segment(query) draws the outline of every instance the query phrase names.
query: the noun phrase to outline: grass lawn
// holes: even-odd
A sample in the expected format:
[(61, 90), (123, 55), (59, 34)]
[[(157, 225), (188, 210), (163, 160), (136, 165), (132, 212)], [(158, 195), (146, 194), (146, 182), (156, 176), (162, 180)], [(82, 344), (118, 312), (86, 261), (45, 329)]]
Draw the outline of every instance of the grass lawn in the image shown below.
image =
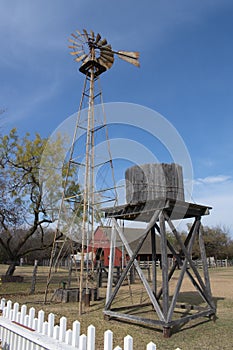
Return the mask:
[[(17, 267), (15, 275), (19, 275), (24, 276), (24, 283), (3, 283), (0, 287), (0, 296), (21, 304), (25, 304), (29, 307), (34, 306), (38, 312), (42, 308), (47, 314), (53, 312), (56, 316), (56, 322), (62, 315), (67, 317), (69, 327), (76, 318), (81, 324), (81, 331), (86, 334), (87, 327), (92, 324), (96, 327), (97, 349), (103, 350), (103, 335), (105, 330), (110, 329), (114, 332), (114, 346), (118, 345), (123, 348), (123, 338), (128, 334), (132, 336), (134, 340), (134, 350), (141, 350), (146, 349), (146, 344), (152, 341), (157, 344), (157, 350), (174, 350), (178, 347), (183, 350), (233, 350), (233, 340), (232, 336), (233, 328), (233, 267), (223, 268), (213, 268), (209, 270), (210, 274), (212, 293), (217, 306), (217, 322), (209, 321), (203, 317), (188, 323), (182, 328), (168, 339), (163, 338), (162, 330), (113, 320), (108, 321), (104, 320), (102, 311), (104, 307), (106, 288), (100, 288), (100, 300), (91, 303), (91, 306), (85, 310), (84, 314), (80, 318), (78, 315), (78, 303), (68, 303), (50, 302), (45, 305), (43, 302), (44, 298), (45, 283), (47, 277), (48, 269), (43, 267), (38, 267), (38, 274), (35, 295), (29, 295), (33, 267), (26, 267)], [(147, 296), (140, 284), (136, 283), (130, 287), (127, 284), (121, 288), (115, 303), (122, 302), (128, 305), (134, 303), (143, 302), (147, 301)], [(199, 300), (197, 293), (191, 289), (188, 278), (185, 278), (182, 286), (181, 295), (186, 301), (195, 303)], [(64, 270), (59, 270), (52, 282), (50, 286), (48, 301), (50, 300), (54, 290), (61, 286), (61, 282), (67, 279), (68, 273)], [(176, 283), (178, 276), (174, 275), (174, 281), (171, 281), (171, 292)], [(6, 271), (7, 265), (0, 265), (0, 275)], [(150, 317), (151, 312), (151, 308), (146, 310), (146, 317)], [(73, 277), (73, 286), (75, 286), (75, 277)]]

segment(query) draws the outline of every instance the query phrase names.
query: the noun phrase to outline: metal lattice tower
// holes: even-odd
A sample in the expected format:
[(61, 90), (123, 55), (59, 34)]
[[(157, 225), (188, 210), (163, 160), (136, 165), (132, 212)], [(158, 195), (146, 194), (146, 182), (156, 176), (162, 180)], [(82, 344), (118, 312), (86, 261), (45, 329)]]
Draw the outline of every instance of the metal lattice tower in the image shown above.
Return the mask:
[[(90, 237), (93, 242), (94, 228), (97, 213), (101, 201), (99, 192), (95, 189), (95, 179), (96, 169), (105, 163), (109, 163), (111, 174), (113, 180), (112, 185), (106, 187), (105, 190), (101, 190), (101, 197), (104, 202), (103, 196), (106, 195), (106, 201), (117, 203), (117, 194), (115, 185), (113, 165), (108, 137), (107, 123), (104, 111), (102, 93), (99, 82), (99, 77), (102, 73), (111, 68), (114, 62), (114, 57), (117, 56), (127, 62), (139, 67), (139, 52), (118, 51), (114, 51), (105, 38), (101, 38), (100, 34), (95, 35), (93, 31), (88, 32), (83, 28), (83, 32), (77, 31), (71, 34), (71, 38), (68, 39), (70, 43), (69, 48), (73, 50), (69, 53), (74, 57), (75, 62), (82, 62), (79, 71), (85, 75), (84, 85), (71, 147), (69, 154), (68, 165), (65, 178), (65, 183), (60, 206), (57, 228), (58, 232), (62, 223), (66, 220), (69, 222), (69, 217), (70, 213), (68, 207), (71, 202), (76, 202), (79, 213), (82, 212), (81, 235), (79, 238), (81, 245), (80, 287), (79, 308), (79, 313), (82, 314), (82, 298), (83, 282), (84, 260), (84, 247), (89, 245)], [(77, 196), (71, 196), (67, 194), (68, 179), (71, 171), (75, 166), (82, 169), (84, 177), (81, 201), (79, 193)], [(95, 134), (102, 129), (106, 137), (109, 159), (107, 161), (96, 163), (95, 144)], [(85, 140), (85, 154), (83, 158), (76, 154), (76, 148), (78, 140), (78, 132), (80, 129), (84, 130)], [(47, 282), (47, 288), (45, 294), (45, 301), (47, 296), (48, 288), (51, 278), (52, 267), (61, 254), (61, 249), (55, 260), (56, 239), (57, 233), (54, 238), (54, 242), (50, 262), (50, 269)], [(98, 98), (101, 105), (103, 118), (100, 123), (96, 123), (95, 112), (95, 107)], [(82, 112), (86, 101), (87, 105), (86, 113)], [(88, 274), (88, 265), (85, 272)]]

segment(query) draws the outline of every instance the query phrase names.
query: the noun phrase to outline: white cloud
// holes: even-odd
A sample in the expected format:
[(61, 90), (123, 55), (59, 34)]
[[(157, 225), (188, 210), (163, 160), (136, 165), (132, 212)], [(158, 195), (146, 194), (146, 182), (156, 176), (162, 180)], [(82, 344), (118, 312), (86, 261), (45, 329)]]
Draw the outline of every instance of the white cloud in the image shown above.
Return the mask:
[(210, 216), (203, 216), (203, 225), (216, 226), (218, 225), (227, 227), (230, 231), (233, 238), (233, 221), (232, 212), (233, 190), (233, 178), (227, 175), (218, 175), (216, 176), (211, 176), (201, 179), (194, 182), (194, 186), (193, 197), (196, 203), (205, 205), (210, 206), (213, 208), (210, 212)]
[(197, 185), (200, 184), (215, 184), (224, 183), (231, 179), (231, 176), (222, 175), (219, 175), (215, 176), (210, 176), (203, 178), (199, 178), (193, 182)]

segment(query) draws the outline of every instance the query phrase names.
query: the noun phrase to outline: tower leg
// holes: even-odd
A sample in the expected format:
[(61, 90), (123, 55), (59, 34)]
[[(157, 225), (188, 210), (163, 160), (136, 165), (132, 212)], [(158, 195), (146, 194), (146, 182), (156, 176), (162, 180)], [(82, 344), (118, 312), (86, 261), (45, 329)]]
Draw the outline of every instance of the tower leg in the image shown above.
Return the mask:
[(164, 338), (170, 338), (171, 334), (171, 327), (163, 327), (163, 334)]
[(109, 265), (108, 276), (108, 280), (106, 296), (106, 304), (107, 304), (109, 300), (112, 293), (113, 276), (114, 264), (115, 254), (116, 236), (116, 232), (115, 225), (112, 226), (111, 239), (110, 254)]

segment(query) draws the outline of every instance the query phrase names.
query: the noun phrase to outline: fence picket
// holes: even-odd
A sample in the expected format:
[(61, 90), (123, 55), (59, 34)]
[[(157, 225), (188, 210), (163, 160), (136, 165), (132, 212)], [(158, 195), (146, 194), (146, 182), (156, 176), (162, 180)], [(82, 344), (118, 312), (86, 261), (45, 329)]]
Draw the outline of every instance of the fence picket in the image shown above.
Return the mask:
[(38, 313), (38, 321), (37, 330), (40, 334), (42, 331), (42, 330), (44, 319), (44, 311), (42, 310), (41, 309)]
[(53, 313), (50, 313), (48, 316), (48, 335), (49, 337), (53, 337), (54, 327), (54, 325), (55, 317)]
[(20, 324), (24, 325), (24, 322), (27, 311), (27, 306), (26, 305), (22, 305), (21, 309), (20, 322), (19, 320)]
[(12, 301), (10, 300), (7, 301), (6, 310), (6, 316), (5, 317), (9, 319), (10, 315), (10, 313), (12, 305)]
[(15, 302), (17, 303), (14, 303), (13, 310), (13, 315), (12, 320), (15, 321), (16, 321), (17, 317), (17, 313), (19, 312), (19, 303)]
[(60, 342), (64, 342), (65, 340), (65, 335), (66, 331), (67, 321), (66, 317), (62, 317), (60, 320), (60, 329), (59, 340)]
[(150, 342), (147, 346), (147, 350), (156, 350), (156, 345), (152, 342)]
[(18, 311), (16, 317), (16, 322), (20, 323), (21, 313), (22, 312)]
[(105, 330), (104, 337), (104, 350), (112, 350), (113, 344), (113, 332), (109, 330), (107, 330), (106, 332)]
[(74, 321), (73, 324), (73, 326), (72, 331), (73, 329), (72, 336), (72, 346), (76, 348), (79, 348), (79, 344), (80, 330), (80, 323), (78, 321)]
[(38, 326), (38, 318), (34, 318), (33, 320), (32, 329), (37, 330)]
[(47, 335), (48, 335), (48, 323), (46, 320), (43, 324), (42, 329), (42, 334)]
[(129, 335), (127, 335), (124, 339), (124, 350), (133, 350), (133, 338)]
[(71, 331), (70, 329), (66, 331), (65, 338), (65, 343), (69, 345), (72, 345), (72, 329)]
[(24, 324), (27, 328), (29, 324), (29, 315), (26, 315), (24, 320)]
[(87, 350), (87, 338), (85, 334), (82, 334), (80, 337), (80, 350)]
[(57, 324), (54, 328), (53, 338), (57, 340), (59, 340), (59, 336), (60, 328)]
[(0, 310), (3, 310), (5, 306), (6, 302), (6, 299), (4, 298), (2, 298), (0, 304)]
[(92, 325), (91, 324), (88, 328), (87, 333), (87, 350), (95, 350), (95, 327)]
[(13, 320), (13, 312), (14, 312), (12, 308), (10, 311), (10, 314), (9, 319), (12, 320)]
[(33, 320), (35, 317), (35, 308), (31, 307), (29, 310), (29, 321), (28, 326), (29, 328), (33, 328)]

